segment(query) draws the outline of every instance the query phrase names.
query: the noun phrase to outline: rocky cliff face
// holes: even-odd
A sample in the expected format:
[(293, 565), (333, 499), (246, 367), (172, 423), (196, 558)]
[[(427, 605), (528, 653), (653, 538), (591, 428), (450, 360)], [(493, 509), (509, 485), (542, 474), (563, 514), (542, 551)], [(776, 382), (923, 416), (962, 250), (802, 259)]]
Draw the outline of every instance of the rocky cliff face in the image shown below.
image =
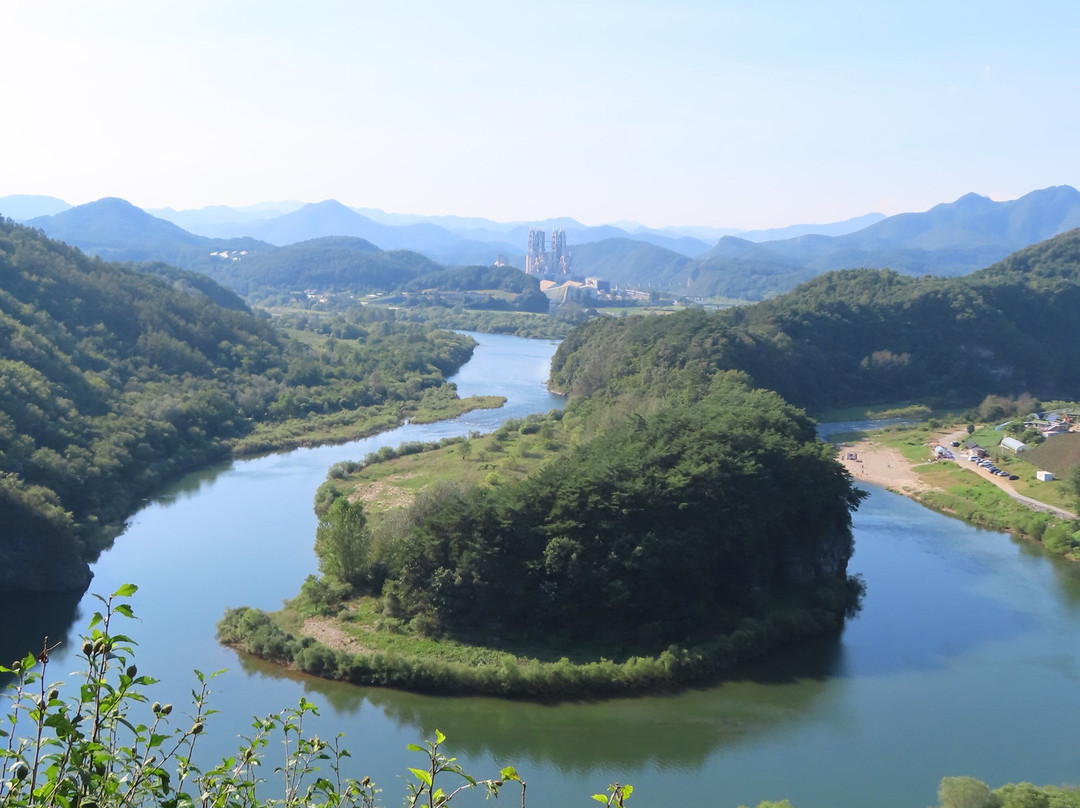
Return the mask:
[(0, 591), (7, 593), (18, 592), (85, 591), (92, 577), (89, 565), (84, 561), (70, 554), (57, 551), (47, 542), (41, 542), (22, 534), (0, 535)]
[(853, 535), (849, 524), (836, 524), (815, 544), (801, 548), (786, 559), (784, 569), (785, 578), (795, 584), (807, 584), (831, 579), (838, 580), (846, 576), (847, 566), (854, 549)]

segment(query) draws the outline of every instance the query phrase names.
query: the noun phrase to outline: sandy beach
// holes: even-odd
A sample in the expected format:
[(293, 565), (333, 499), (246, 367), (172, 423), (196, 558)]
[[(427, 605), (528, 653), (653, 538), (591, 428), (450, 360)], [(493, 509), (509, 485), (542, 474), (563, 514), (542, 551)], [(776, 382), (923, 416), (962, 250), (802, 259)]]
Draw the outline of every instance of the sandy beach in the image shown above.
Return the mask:
[[(883, 486), (898, 493), (912, 496), (935, 487), (920, 478), (916, 469), (925, 463), (915, 463), (906, 459), (899, 450), (885, 446), (871, 435), (860, 441), (843, 445), (839, 452), (839, 458), (856, 481), (862, 480)], [(962, 455), (957, 454), (960, 468), (979, 475), (999, 486), (1011, 495), (1016, 494), (1012, 484), (1003, 478), (995, 476), (974, 464), (968, 464)], [(967, 440), (966, 430), (941, 432), (935, 437), (938, 443), (948, 448), (952, 442)], [(928, 443), (926, 465), (932, 452)]]
[(856, 482), (864, 481), (880, 485), (896, 492), (911, 496), (930, 487), (918, 477), (911, 463), (897, 450), (883, 445), (871, 439), (865, 439), (854, 443), (844, 444), (839, 453), (839, 458)]
[[(936, 488), (919, 477), (917, 470), (922, 463), (914, 463), (906, 459), (899, 450), (890, 448), (870, 437), (859, 441), (845, 444), (839, 450), (838, 457), (856, 482), (864, 481), (876, 484), (903, 495), (918, 498), (919, 493)], [(1012, 482), (996, 475), (958, 455), (957, 459), (959, 468), (981, 477), (999, 487), (1010, 496), (1034, 509), (1052, 512), (1063, 518), (1076, 518), (1075, 514), (1067, 510), (1018, 494)], [(966, 439), (966, 433), (962, 431), (955, 433), (944, 433), (936, 437), (942, 446), (949, 446), (952, 441)], [(927, 453), (928, 458), (931, 450), (928, 444)]]

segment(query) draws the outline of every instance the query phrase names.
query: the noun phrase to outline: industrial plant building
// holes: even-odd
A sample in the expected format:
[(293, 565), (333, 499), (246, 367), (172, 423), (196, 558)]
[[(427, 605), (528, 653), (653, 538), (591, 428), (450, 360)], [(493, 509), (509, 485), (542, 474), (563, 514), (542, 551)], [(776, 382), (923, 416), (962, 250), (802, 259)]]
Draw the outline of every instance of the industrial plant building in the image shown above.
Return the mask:
[(550, 237), (550, 248), (546, 250), (547, 245), (544, 231), (540, 229), (529, 229), (526, 259), (526, 273), (551, 278), (570, 275), (572, 271), (572, 263), (571, 254), (566, 245), (566, 235), (564, 229), (552, 229)]

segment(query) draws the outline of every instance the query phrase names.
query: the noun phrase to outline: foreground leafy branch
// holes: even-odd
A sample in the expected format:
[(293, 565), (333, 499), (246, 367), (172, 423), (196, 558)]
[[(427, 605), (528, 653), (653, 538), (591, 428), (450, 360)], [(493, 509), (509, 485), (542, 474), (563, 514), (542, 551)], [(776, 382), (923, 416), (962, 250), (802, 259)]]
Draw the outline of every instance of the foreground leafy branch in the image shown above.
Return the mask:
[[(199, 686), (192, 690), (191, 723), (172, 727), (173, 704), (148, 703), (142, 689), (158, 680), (139, 673), (134, 660), (134, 640), (114, 628), (118, 618), (135, 618), (128, 599), (138, 588), (127, 583), (107, 598), (97, 596), (103, 607), (93, 615), (79, 655), (86, 669), (76, 688), (48, 681), (49, 657), (57, 644), (43, 643), (41, 650), (0, 669), (0, 676), (12, 677), (9, 711), (0, 718), (0, 808), (195, 808), (245, 808), (256, 806), (314, 806), (326, 808), (374, 808), (379, 790), (368, 776), (358, 780), (344, 775), (343, 762), (350, 757), (339, 736), (330, 741), (305, 731), (305, 718), (318, 714), (317, 706), (302, 697), (296, 707), (253, 720), (251, 735), (241, 736), (237, 753), (204, 770), (195, 761), (195, 751), (208, 719), (217, 712), (209, 707), (210, 683), (221, 673), (194, 672)], [(447, 806), (459, 793), (478, 789), (493, 797), (509, 782), (521, 785), (521, 806), (525, 807), (525, 783), (513, 767), (503, 768), (497, 778), (476, 779), (442, 749), (447, 737), (436, 729), (435, 739), (408, 748), (425, 756), (424, 766), (409, 767), (414, 779), (407, 784), (406, 804), (411, 808)], [(286, 754), (269, 780), (260, 776), (271, 738), (280, 738)], [(149, 713), (144, 722), (136, 717), (139, 711)]]

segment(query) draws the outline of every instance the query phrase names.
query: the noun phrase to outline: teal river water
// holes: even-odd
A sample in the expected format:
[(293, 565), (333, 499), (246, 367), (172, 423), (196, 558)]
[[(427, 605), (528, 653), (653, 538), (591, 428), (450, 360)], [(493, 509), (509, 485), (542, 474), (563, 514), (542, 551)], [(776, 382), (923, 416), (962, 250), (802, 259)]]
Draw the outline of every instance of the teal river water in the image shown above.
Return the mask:
[[(316, 729), (325, 737), (343, 731), (350, 751), (349, 774), (371, 775), (384, 790), (384, 804), (396, 805), (403, 790), (400, 774), (418, 761), (405, 747), (441, 728), (466, 768), (482, 777), (511, 762), (528, 782), (529, 806), (583, 805), (614, 780), (635, 784), (636, 806), (756, 805), (759, 800), (789, 798), (797, 808), (930, 805), (941, 776), (967, 774), (989, 781), (1080, 782), (1080, 745), (1075, 742), (1080, 703), (1080, 567), (1050, 559), (1004, 535), (975, 529), (875, 487), (855, 517), (856, 553), (851, 566), (869, 586), (864, 606), (841, 635), (741, 669), (727, 681), (666, 695), (599, 702), (544, 705), (475, 698), (439, 698), (318, 681), (245, 658), (214, 642), (214, 625), (227, 606), (251, 605), (274, 610), (314, 569), (312, 496), (332, 462), (360, 457), (382, 445), (492, 429), (505, 419), (562, 405), (543, 386), (554, 343), (476, 334), (481, 346), (455, 379), (462, 394), (506, 394), (508, 406), (433, 425), (411, 425), (365, 441), (229, 463), (188, 477), (143, 508), (96, 566), (91, 592), (108, 593), (127, 580), (141, 586), (132, 603), (140, 621), (124, 628), (138, 640), (140, 671), (162, 678), (150, 697), (183, 705), (194, 681), (191, 671), (228, 669), (214, 684), (213, 704), (223, 712), (210, 720), (204, 751), (217, 757), (232, 750), (251, 719), (309, 699), (322, 709)], [(75, 617), (73, 639), (97, 606), (89, 596), (77, 604), (28, 599), (0, 601), (8, 620), (0, 630), (0, 654), (12, 656), (17, 639), (44, 629), (59, 637)], [(49, 671), (59, 680), (78, 665), (75, 657), (59, 652)]]

